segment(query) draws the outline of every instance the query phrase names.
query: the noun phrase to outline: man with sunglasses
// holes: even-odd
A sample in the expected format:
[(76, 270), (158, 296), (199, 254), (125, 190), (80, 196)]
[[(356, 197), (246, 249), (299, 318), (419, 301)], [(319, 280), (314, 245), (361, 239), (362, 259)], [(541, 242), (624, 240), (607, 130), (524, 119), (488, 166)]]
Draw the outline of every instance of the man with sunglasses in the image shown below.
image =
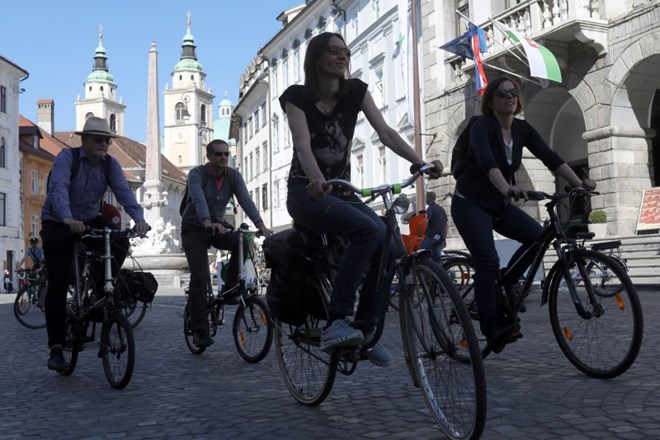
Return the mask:
[[(475, 120), (470, 129), (469, 140), (469, 155), (464, 170), (458, 177), (451, 206), (452, 219), (472, 256), (476, 266), (474, 288), (481, 328), (492, 351), (498, 353), (509, 343), (521, 337), (519, 322), (508, 324), (499, 322), (496, 306), (495, 285), (500, 267), (492, 231), (522, 243), (509, 261), (515, 261), (542, 235), (543, 229), (537, 220), (533, 218), (511, 202), (511, 197), (526, 199), (529, 188), (514, 180), (514, 174), (521, 166), (524, 147), (542, 162), (548, 169), (564, 178), (573, 187), (582, 186), (590, 190), (595, 189), (596, 183), (589, 179), (581, 179), (548, 145), (527, 121), (514, 117), (523, 111), (518, 85), (509, 78), (502, 76), (490, 80), (484, 92), (481, 103), (482, 116)], [(505, 286), (508, 295), (515, 295), (513, 286)]]
[[(129, 187), (121, 167), (117, 160), (108, 156), (108, 149), (116, 135), (112, 133), (106, 119), (91, 116), (85, 123), (82, 131), (75, 133), (81, 136), (81, 146), (77, 152), (78, 167), (76, 174), (72, 173), (74, 162), (74, 149), (63, 149), (56, 157), (49, 177), (48, 192), (41, 212), (42, 226), (41, 233), (48, 279), (48, 287), (45, 311), (50, 353), (48, 361), (48, 369), (59, 371), (67, 367), (61, 350), (65, 340), (66, 297), (70, 276), (73, 270), (74, 243), (85, 230), (86, 225), (97, 228), (113, 226), (110, 220), (103, 217), (100, 212), (101, 202), (109, 186), (118, 201), (135, 222), (135, 229), (143, 237), (149, 229), (149, 225), (145, 222), (142, 207)], [(112, 269), (115, 274), (124, 262), (128, 249), (128, 239), (112, 241)], [(109, 163), (110, 176), (105, 175), (103, 162)]]
[[(215, 139), (206, 146), (208, 163), (194, 168), (188, 173), (188, 189), (189, 199), (182, 214), (181, 238), (191, 274), (188, 292), (188, 304), (190, 315), (190, 328), (193, 333), (193, 341), (197, 346), (204, 347), (212, 345), (214, 341), (208, 333), (208, 325), (206, 313), (206, 293), (210, 275), (208, 260), (208, 249), (210, 245), (218, 249), (232, 251), (228, 267), (228, 279), (223, 289), (226, 294), (226, 301), (230, 304), (238, 304), (238, 289), (234, 289), (238, 278), (238, 235), (229, 233), (233, 227), (225, 221), (225, 213), (229, 202), (234, 195), (249, 218), (266, 238), (273, 234), (265, 225), (249, 193), (241, 174), (228, 166), (230, 154), (227, 141)], [(244, 241), (244, 249), (248, 248)]]

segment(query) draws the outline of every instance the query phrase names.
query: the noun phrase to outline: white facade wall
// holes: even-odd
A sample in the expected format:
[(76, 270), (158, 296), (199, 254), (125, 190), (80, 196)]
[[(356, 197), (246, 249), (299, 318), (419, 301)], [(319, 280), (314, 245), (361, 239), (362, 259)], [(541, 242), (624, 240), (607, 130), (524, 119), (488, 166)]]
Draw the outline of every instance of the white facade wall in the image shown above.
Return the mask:
[[(4, 87), (4, 111), (0, 111), (0, 137), (4, 142), (4, 162), (0, 168), (0, 197), (5, 199), (0, 201), (0, 253), (3, 264), (3, 269), (8, 269), (13, 275), (13, 271), (22, 254), (24, 243), (24, 228), (22, 224), (22, 211), (21, 178), (30, 178), (20, 175), (19, 131), (18, 126), (20, 80), (27, 77), (29, 73), (0, 56), (0, 86)], [(17, 284), (13, 282), (16, 289)]]

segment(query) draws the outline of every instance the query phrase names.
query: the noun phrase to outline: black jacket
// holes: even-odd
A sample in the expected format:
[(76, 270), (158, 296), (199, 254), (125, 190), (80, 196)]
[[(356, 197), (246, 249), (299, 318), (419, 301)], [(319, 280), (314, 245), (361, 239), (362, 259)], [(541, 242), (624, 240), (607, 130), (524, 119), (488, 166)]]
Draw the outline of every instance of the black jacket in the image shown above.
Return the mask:
[(458, 179), (456, 188), (459, 193), (483, 208), (493, 212), (503, 208), (506, 199), (490, 181), (488, 177), (489, 171), (494, 168), (499, 168), (507, 181), (512, 182), (513, 175), (521, 165), (523, 146), (527, 148), (533, 155), (541, 160), (552, 172), (565, 162), (546, 144), (546, 143), (532, 126), (526, 121), (514, 118), (512, 126), (513, 141), (511, 166), (507, 163), (505, 146), (499, 123), (494, 116), (483, 116), (474, 122), (471, 128), (469, 146), (470, 150), (469, 159), (463, 172)]

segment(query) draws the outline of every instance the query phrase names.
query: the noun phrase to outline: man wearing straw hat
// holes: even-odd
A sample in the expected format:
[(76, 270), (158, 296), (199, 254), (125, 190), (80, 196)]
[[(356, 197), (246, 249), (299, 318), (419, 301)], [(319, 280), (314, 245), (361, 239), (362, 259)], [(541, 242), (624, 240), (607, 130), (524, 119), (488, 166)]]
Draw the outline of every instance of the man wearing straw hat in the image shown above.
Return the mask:
[[(99, 213), (102, 200), (109, 186), (121, 205), (136, 223), (135, 230), (143, 237), (150, 228), (144, 219), (143, 210), (130, 189), (121, 167), (117, 160), (107, 155), (109, 146), (117, 135), (112, 133), (106, 120), (98, 117), (89, 117), (81, 132), (76, 132), (81, 138), (81, 148), (63, 149), (56, 157), (48, 181), (47, 195), (42, 208), (42, 228), (40, 232), (42, 239), (48, 278), (48, 288), (45, 307), (49, 350), (48, 369), (60, 371), (67, 367), (61, 350), (65, 340), (66, 297), (70, 274), (73, 270), (74, 243), (85, 230), (86, 225), (97, 228), (114, 226)], [(113, 260), (112, 267), (114, 274), (121, 266), (128, 250), (128, 239), (114, 241), (112, 245)]]

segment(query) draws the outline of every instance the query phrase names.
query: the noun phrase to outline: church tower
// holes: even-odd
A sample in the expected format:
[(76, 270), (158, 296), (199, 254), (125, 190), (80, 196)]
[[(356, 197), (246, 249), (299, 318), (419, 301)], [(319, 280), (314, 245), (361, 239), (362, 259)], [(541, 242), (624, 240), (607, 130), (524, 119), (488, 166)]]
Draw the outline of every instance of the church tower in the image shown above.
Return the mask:
[(76, 130), (81, 131), (85, 122), (89, 117), (94, 116), (100, 117), (107, 120), (112, 131), (117, 134), (123, 136), (125, 127), (125, 106), (122, 100), (117, 102), (116, 92), (117, 86), (114, 81), (113, 75), (109, 71), (107, 64), (107, 55), (102, 43), (103, 37), (102, 26), (99, 33), (99, 43), (95, 53), (93, 71), (88, 75), (87, 80), (84, 84), (85, 91), (85, 95), (82, 100), (78, 94), (75, 105), (76, 109)]
[(163, 129), (164, 145), (163, 153), (168, 160), (185, 172), (198, 165), (205, 163), (205, 145), (213, 139), (213, 95), (210, 89), (206, 90), (203, 68), (196, 55), (194, 38), (191, 32), (190, 11), (187, 18), (187, 31), (183, 39), (182, 54), (171, 75), (171, 88), (168, 84), (164, 93), (163, 112), (164, 125)]

